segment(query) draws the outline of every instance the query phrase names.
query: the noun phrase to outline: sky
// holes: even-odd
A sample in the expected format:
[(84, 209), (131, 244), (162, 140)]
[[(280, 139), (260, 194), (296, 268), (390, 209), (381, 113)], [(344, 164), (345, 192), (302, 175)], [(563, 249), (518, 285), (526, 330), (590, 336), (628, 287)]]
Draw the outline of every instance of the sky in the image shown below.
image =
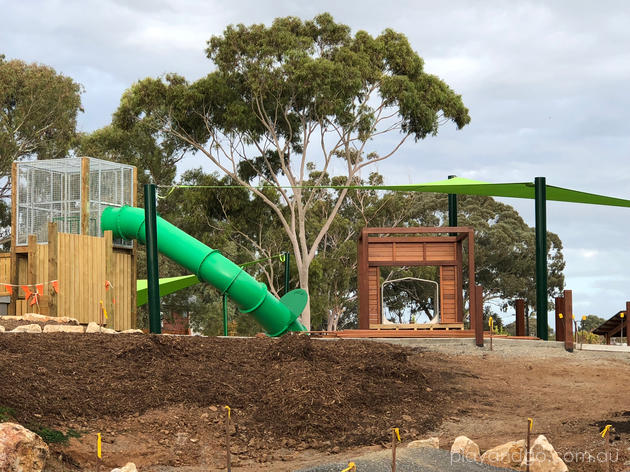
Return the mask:
[[(461, 131), (448, 124), (438, 135), (415, 143), (409, 140), (394, 157), (377, 165), (387, 184), (418, 183), (444, 179), (449, 174), (491, 182), (526, 182), (545, 175), (548, 184), (630, 199), (630, 121), (627, 117), (630, 106), (630, 6), (624, 1), (419, 1), (313, 1), (115, 0), (0, 0), (0, 55), (49, 65), (83, 85), (83, 108), (79, 121), (80, 131), (91, 131), (108, 124), (123, 92), (139, 79), (176, 72), (193, 81), (212, 71), (213, 65), (204, 55), (205, 42), (213, 35), (218, 35), (230, 24), (270, 23), (275, 17), (292, 15), (307, 19), (326, 11), (353, 29), (377, 34), (388, 27), (405, 34), (425, 62), (425, 70), (440, 77), (461, 95), (473, 121)], [(573, 290), (575, 316), (592, 313), (606, 318), (624, 307), (630, 295), (630, 253), (627, 242), (630, 231), (630, 210), (552, 202), (548, 204), (548, 230), (558, 233), (564, 244), (566, 288)], [(534, 201), (504, 200), (517, 208), (528, 224), (534, 226)], [(200, 157), (186, 159), (183, 166), (200, 166)]]

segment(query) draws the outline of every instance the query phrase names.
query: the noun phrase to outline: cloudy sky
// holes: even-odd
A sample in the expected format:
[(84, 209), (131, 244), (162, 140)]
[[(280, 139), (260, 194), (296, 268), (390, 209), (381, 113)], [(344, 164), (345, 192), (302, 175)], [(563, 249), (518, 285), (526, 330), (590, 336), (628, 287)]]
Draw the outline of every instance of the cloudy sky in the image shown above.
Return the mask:
[[(108, 124), (123, 91), (138, 79), (177, 71), (193, 81), (213, 69), (203, 52), (206, 40), (233, 23), (270, 23), (274, 17), (292, 15), (308, 18), (327, 10), (337, 20), (376, 35), (388, 26), (407, 35), (413, 46), (425, 60), (427, 71), (438, 75), (462, 95), (472, 117), (471, 124), (459, 132), (448, 126), (436, 137), (417, 143), (410, 142), (393, 158), (378, 167), (389, 185), (438, 180), (450, 174), (493, 182), (532, 181), (535, 176), (545, 176), (550, 184), (630, 199), (630, 119), (630, 6), (624, 1), (389, 1), (300, 1), (97, 0), (0, 0), (0, 52), (9, 57), (48, 64), (84, 85), (84, 112), (80, 118), (80, 129), (87, 132)], [(609, 317), (630, 299), (630, 251), (627, 244), (630, 234), (630, 210), (549, 202), (548, 229), (559, 234), (565, 246), (567, 288), (573, 289), (575, 315), (592, 314)], [(528, 223), (533, 226), (533, 201), (505, 200), (517, 207)], [(188, 166), (200, 164), (189, 160)]]

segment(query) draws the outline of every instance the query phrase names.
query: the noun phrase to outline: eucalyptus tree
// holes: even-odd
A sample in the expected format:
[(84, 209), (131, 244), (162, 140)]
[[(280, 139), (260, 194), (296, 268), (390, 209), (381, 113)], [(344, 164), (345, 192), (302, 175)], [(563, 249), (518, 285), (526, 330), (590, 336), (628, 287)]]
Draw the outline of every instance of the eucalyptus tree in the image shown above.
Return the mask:
[(35, 63), (30, 64), (17, 59), (7, 60), (4, 55), (0, 55), (0, 200), (9, 197), (11, 185), (10, 176), (12, 162), (32, 158), (46, 159), (66, 157), (76, 133), (77, 115), (81, 109), (81, 97), (82, 87), (71, 78), (58, 73), (51, 67)]
[[(136, 126), (152, 126), (164, 141), (207, 157), (218, 170), (252, 192), (273, 211), (277, 224), (286, 234), (292, 249), (301, 287), (309, 290), (309, 269), (348, 193), (346, 188), (334, 194), (334, 202), (327, 214), (314, 225), (311, 216), (318, 203), (329, 191), (324, 189), (308, 190), (302, 188), (309, 178), (309, 163), (324, 175), (338, 177), (339, 184), (350, 185), (372, 166), (393, 156), (405, 142), (436, 135), (440, 126), (451, 120), (459, 129), (469, 123), (470, 118), (461, 98), (445, 82), (425, 71), (423, 60), (412, 48), (405, 36), (390, 29), (375, 37), (362, 30), (352, 35), (349, 27), (335, 22), (329, 14), (322, 14), (307, 22), (294, 17), (278, 18), (270, 25), (228, 26), (222, 35), (210, 37), (205, 54), (217, 67), (210, 74), (192, 83), (175, 74), (141, 80), (124, 93), (113, 123), (128, 130)], [(259, 188), (260, 183), (275, 187), (280, 201), (274, 200)], [(302, 322), (310, 327), (310, 305), (302, 314)], [(312, 183), (318, 185), (323, 181), (316, 178)]]

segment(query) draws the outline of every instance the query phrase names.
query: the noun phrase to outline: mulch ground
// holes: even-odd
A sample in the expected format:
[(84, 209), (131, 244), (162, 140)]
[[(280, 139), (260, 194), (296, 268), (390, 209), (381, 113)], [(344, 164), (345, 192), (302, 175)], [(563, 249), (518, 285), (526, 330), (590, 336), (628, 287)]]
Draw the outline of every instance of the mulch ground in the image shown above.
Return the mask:
[(268, 449), (294, 444), (315, 448), (348, 447), (390, 442), (392, 426), (402, 427), (409, 440), (433, 429), (456, 410), (457, 399), (464, 394), (457, 389), (457, 372), (430, 361), (440, 355), (383, 344), (348, 340), (330, 342), (314, 341), (305, 336), (292, 335), (280, 338), (234, 339), (137, 335), (80, 335), (61, 333), (41, 334), (0, 334), (0, 406), (13, 408), (16, 420), (24, 424), (35, 423), (48, 426), (110, 422), (155, 410), (179, 407), (192, 411), (229, 404), (239, 428), (237, 439), (251, 448), (262, 440)]

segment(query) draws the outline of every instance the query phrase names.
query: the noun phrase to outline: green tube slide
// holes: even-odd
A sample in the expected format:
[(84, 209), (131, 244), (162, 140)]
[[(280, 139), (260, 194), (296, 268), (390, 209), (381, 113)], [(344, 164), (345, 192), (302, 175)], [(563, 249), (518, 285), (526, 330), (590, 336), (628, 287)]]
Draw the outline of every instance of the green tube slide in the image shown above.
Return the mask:
[[(270, 293), (264, 283), (258, 282), (241, 268), (225, 257), (217, 250), (207, 246), (158, 216), (157, 221), (157, 232), (158, 250), (193, 273), (201, 280), (215, 287), (221, 294), (225, 293), (239, 308), (240, 312), (249, 314), (259, 323), (269, 336), (279, 336), (288, 331), (308, 331), (297, 319), (306, 305), (308, 295), (305, 290), (299, 289), (288, 292), (279, 300)], [(108, 207), (102, 212), (101, 225), (103, 230), (112, 230), (114, 238), (135, 239), (144, 244), (145, 240), (144, 210), (137, 208), (126, 206), (119, 208)]]

